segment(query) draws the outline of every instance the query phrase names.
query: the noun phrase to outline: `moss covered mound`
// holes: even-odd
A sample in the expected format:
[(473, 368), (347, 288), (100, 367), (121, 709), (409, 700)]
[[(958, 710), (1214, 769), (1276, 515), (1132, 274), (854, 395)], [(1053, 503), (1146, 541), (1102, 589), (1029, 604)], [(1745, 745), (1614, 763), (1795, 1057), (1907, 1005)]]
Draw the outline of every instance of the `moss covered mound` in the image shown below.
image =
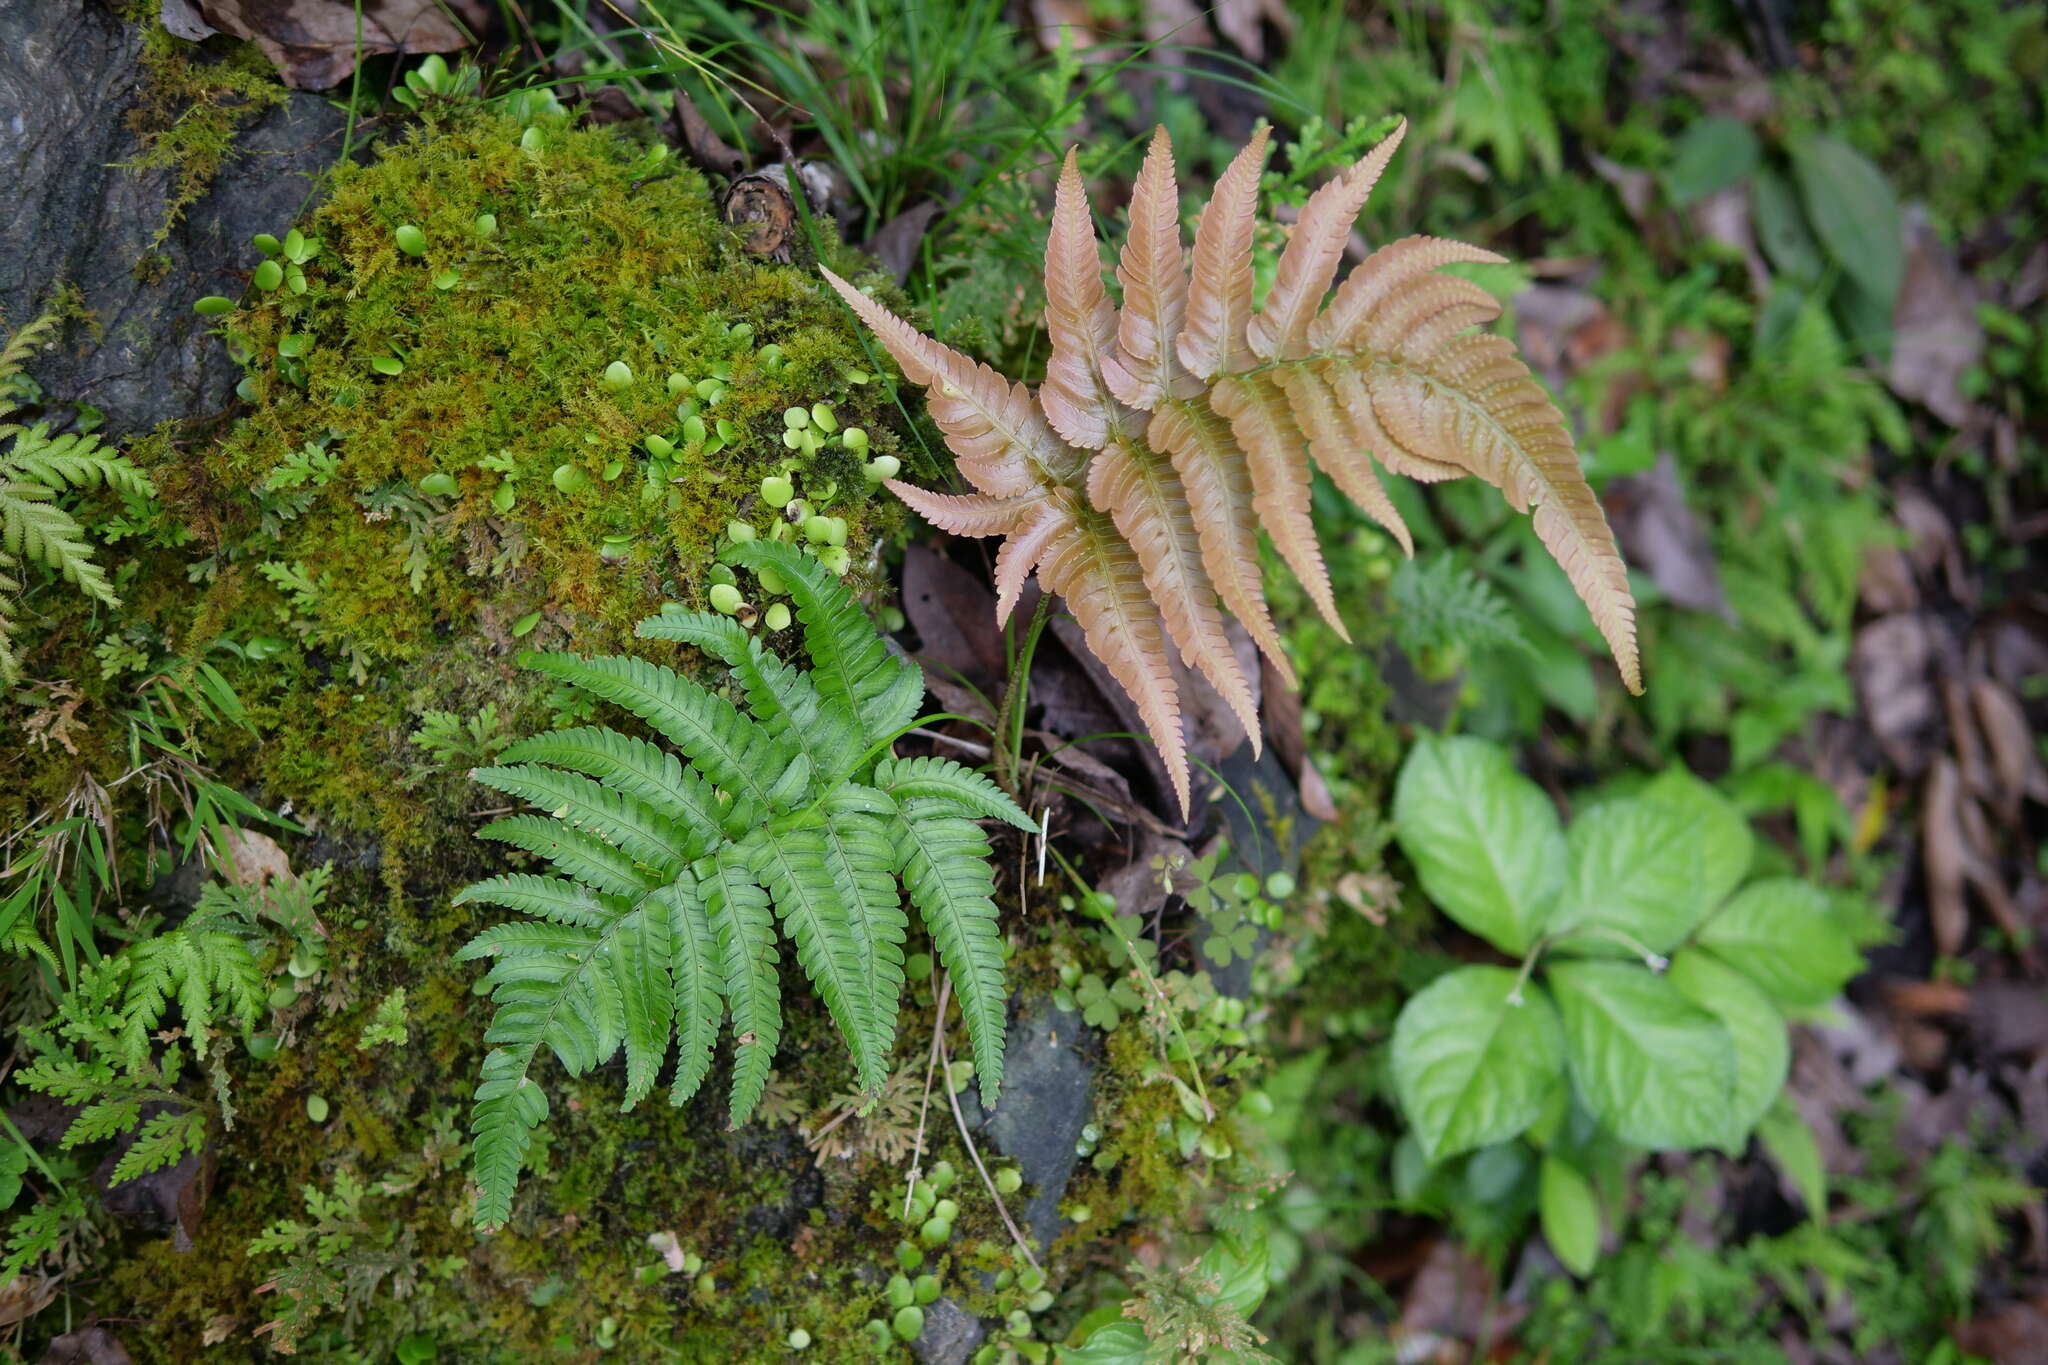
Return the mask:
[[(438, 647), (438, 630), (486, 611), (485, 632), (525, 620), (590, 645), (617, 635), (665, 599), (702, 600), (718, 538), (735, 519), (768, 531), (781, 513), (761, 501), (762, 478), (789, 474), (813, 512), (842, 517), (848, 563), (875, 544), (864, 460), (896, 448), (882, 389), (868, 378), (862, 344), (806, 273), (745, 254), (720, 222), (702, 177), (607, 129), (577, 129), (551, 113), (528, 120), (474, 113), (421, 128), (365, 166), (339, 169), (327, 200), (256, 269), (248, 301), (228, 319), (227, 337), (248, 368), (253, 411), (207, 461), (217, 485), (255, 489), (260, 534), (225, 548), (221, 566), (251, 561), (303, 637), (352, 661), (409, 658)], [(805, 414), (795, 448), (785, 441), (793, 408)]]

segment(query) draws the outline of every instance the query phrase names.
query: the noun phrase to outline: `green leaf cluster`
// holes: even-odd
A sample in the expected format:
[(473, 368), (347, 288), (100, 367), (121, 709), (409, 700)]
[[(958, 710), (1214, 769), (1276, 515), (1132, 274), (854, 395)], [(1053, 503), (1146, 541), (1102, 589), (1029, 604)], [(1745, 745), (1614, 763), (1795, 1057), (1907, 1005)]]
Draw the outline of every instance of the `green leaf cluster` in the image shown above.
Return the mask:
[[(1554, 1248), (1575, 1270), (1587, 1268), (1598, 1243), (1596, 1204), (1572, 1150), (1598, 1138), (1650, 1151), (1710, 1147), (1737, 1154), (1774, 1108), (1790, 1064), (1786, 1016), (1822, 1007), (1860, 966), (1861, 958), (1822, 890), (1800, 879), (1771, 877), (1744, 884), (1753, 858), (1752, 830), (1731, 803), (1682, 768), (1670, 769), (1627, 795), (1599, 801), (1565, 829), (1549, 796), (1515, 769), (1506, 750), (1475, 738), (1423, 738), (1403, 766), (1393, 802), (1397, 836), (1428, 896), (1457, 923), (1523, 963), (1521, 969), (1469, 964), (1441, 975), (1405, 1005), (1395, 1026), (1390, 1061), (1394, 1087), (1428, 1164), (1524, 1137), (1546, 1153), (1539, 1174), (1539, 1211)], [(1793, 1141), (1777, 1132), (1774, 1150)]]
[(887, 1078), (904, 978), (905, 894), (920, 915), (962, 1008), (985, 1103), (994, 1104), (1002, 1074), (1006, 996), (983, 817), (1034, 830), (1030, 820), (990, 781), (943, 758), (888, 758), (890, 743), (911, 725), (924, 695), (920, 673), (889, 649), (831, 573), (791, 546), (759, 539), (732, 547), (731, 562), (778, 576), (795, 602), (812, 669), (791, 668), (730, 616), (670, 609), (640, 624), (640, 637), (691, 644), (725, 663), (742, 706), (641, 658), (528, 653), (524, 665), (634, 714), (674, 750), (597, 724), (543, 733), (513, 745), (475, 779), (550, 812), (502, 818), (479, 833), (547, 860), (558, 875), (512, 872), (465, 887), (456, 903), (494, 903), (530, 916), (484, 930), (458, 956), (493, 959), (487, 981), (497, 1006), (472, 1115), (479, 1226), (503, 1224), (527, 1147), (549, 1104), (531, 1069), (544, 1049), (578, 1075), (625, 1051), (627, 1108), (647, 1096), (673, 1049), (672, 1105), (687, 1102), (707, 1076), (722, 1023), (729, 1017), (734, 1046), (729, 1112), (737, 1127), (759, 1102), (782, 1030), (775, 919), (848, 1046), (862, 1090), (878, 1093)]
[(64, 489), (104, 487), (139, 497), (153, 496), (153, 486), (122, 454), (103, 448), (91, 434), (53, 435), (47, 421), (28, 426), (9, 420), (20, 405), (7, 395), (33, 349), (57, 324), (59, 312), (49, 311), (14, 333), (0, 353), (0, 441), (10, 443), (0, 458), (0, 683), (18, 681), (21, 667), (11, 643), (25, 581), (20, 570), (26, 562), (44, 566), (97, 602), (113, 607), (119, 600), (101, 567), (94, 562), (82, 525), (55, 501)]

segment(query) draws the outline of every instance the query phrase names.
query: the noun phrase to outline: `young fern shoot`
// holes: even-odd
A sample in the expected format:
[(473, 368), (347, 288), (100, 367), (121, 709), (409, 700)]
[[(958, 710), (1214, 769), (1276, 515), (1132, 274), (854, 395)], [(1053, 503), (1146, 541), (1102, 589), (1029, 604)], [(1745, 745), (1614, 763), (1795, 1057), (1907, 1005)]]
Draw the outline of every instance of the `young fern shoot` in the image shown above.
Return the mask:
[(1258, 535), (1263, 530), (1331, 625), (1344, 632), (1309, 515), (1311, 462), (1412, 553), (1412, 540), (1379, 479), (1379, 469), (1429, 483), (1472, 474), (1501, 489), (1570, 577), (1634, 692), (1642, 688), (1626, 571), (1563, 420), (1507, 340), (1470, 330), (1498, 316), (1498, 305), (1474, 283), (1434, 273), (1452, 262), (1499, 263), (1495, 253), (1443, 239), (1411, 236), (1378, 249), (1329, 292), (1353, 221), (1402, 139), (1406, 124), (1311, 197), (1291, 231), (1264, 305), (1254, 310), (1252, 252), (1263, 129), (1230, 165), (1200, 219), (1191, 256), (1183, 244), (1171, 143), (1159, 129), (1133, 188), (1129, 231), (1118, 266), (1122, 306), (1109, 301), (1075, 155), (1069, 151), (1058, 185), (1045, 271), (1051, 354), (1037, 394), (923, 335), (830, 270), (823, 273), (917, 385), (974, 493), (954, 496), (889, 481), (911, 508), (951, 534), (1004, 537), (995, 566), (999, 616), (1007, 616), (1032, 571), (1067, 603), (1092, 649), (1132, 697), (1164, 759), (1184, 813), (1191, 801), (1170, 646), (1232, 706), (1257, 744), (1249, 685), (1222, 631), (1222, 610), (1234, 614), (1284, 678), (1293, 678), (1263, 596)]
[(782, 1030), (776, 923), (846, 1042), (861, 1089), (879, 1093), (889, 1073), (902, 987), (906, 897), (919, 914), (961, 1006), (985, 1104), (995, 1104), (1002, 1079), (1006, 997), (988, 842), (976, 820), (994, 818), (1033, 832), (1031, 820), (991, 781), (944, 758), (891, 758), (888, 746), (916, 717), (925, 691), (917, 668), (891, 653), (844, 587), (815, 560), (786, 545), (758, 540), (732, 548), (732, 562), (778, 573), (796, 604), (811, 670), (791, 668), (730, 617), (669, 608), (639, 624), (641, 638), (693, 644), (729, 667), (742, 707), (646, 659), (527, 653), (521, 663), (633, 713), (673, 749), (599, 725), (547, 732), (513, 745), (475, 779), (551, 812), (502, 818), (479, 833), (546, 859), (559, 875), (508, 873), (465, 887), (456, 902), (496, 904), (531, 916), (484, 930), (458, 956), (494, 960), (487, 979), (497, 1006), (472, 1114), (478, 1226), (503, 1225), (532, 1134), (549, 1109), (532, 1067), (546, 1049), (576, 1076), (625, 1051), (625, 1108), (649, 1095), (674, 1043), (670, 1104), (687, 1103), (709, 1073), (721, 1026), (729, 1019), (735, 1046), (729, 1097), (731, 1125), (744, 1124), (762, 1095)]

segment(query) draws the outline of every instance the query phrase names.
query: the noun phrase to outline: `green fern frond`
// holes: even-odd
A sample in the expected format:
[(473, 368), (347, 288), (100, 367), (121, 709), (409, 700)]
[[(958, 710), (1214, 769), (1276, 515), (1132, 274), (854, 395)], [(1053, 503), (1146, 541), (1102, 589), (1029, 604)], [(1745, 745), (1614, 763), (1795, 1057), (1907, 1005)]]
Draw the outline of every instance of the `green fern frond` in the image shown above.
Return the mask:
[(513, 872), (468, 885), (453, 898), (453, 905), (481, 902), (538, 916), (554, 923), (595, 929), (624, 913), (626, 904), (617, 897), (600, 893), (573, 880)]
[(745, 694), (748, 709), (766, 731), (805, 752), (821, 785), (843, 778), (860, 755), (859, 734), (842, 699), (828, 704), (807, 674), (783, 663), (732, 617), (668, 607), (658, 616), (640, 622), (635, 633), (642, 638), (692, 644), (724, 662)]
[(850, 921), (840, 886), (833, 879), (824, 832), (814, 826), (791, 830), (775, 838), (760, 832), (740, 844), (751, 870), (768, 891), (785, 934), (793, 943), (797, 961), (839, 1028), (852, 1054), (860, 1088), (877, 1092), (888, 1075), (882, 1055), (875, 1047), (875, 1016), (869, 958)]
[(531, 764), (473, 769), (472, 779), (552, 811), (558, 817), (607, 841), (647, 866), (672, 877), (690, 859), (708, 850), (716, 836), (687, 829), (639, 800), (578, 774)]
[(867, 1020), (870, 1045), (876, 1058), (886, 1059), (893, 1050), (904, 977), (903, 943), (908, 924), (895, 881), (895, 852), (886, 823), (870, 814), (852, 809), (831, 811), (819, 832), (826, 871), (838, 890), (859, 962), (869, 981), (870, 1009)]
[(547, 817), (528, 814), (499, 819), (477, 831), (477, 837), (511, 844), (545, 859), (570, 878), (611, 894), (630, 897), (652, 890), (656, 882), (636, 864), (630, 856), (581, 829)]
[[(657, 964), (662, 978), (671, 982), (668, 1004), (678, 1037), (679, 1053), (669, 1102), (680, 1107), (695, 1094), (710, 1069), (724, 1007), (718, 948), (698, 887), (686, 880), (679, 880), (653, 895), (667, 913), (649, 915), (650, 922), (662, 921), (665, 940), (661, 957), (653, 960), (654, 943), (647, 944), (650, 960)], [(628, 1095), (634, 1099), (652, 1089), (658, 1064), (642, 1078), (634, 1071), (629, 1051)]]
[(1001, 936), (997, 928), (989, 845), (979, 826), (950, 812), (950, 802), (914, 799), (905, 803), (904, 818), (895, 825), (897, 860), (911, 903), (916, 907), (951, 978), (966, 1021), (984, 1105), (993, 1107), (999, 1094), (1002, 1072), (1006, 997)]
[(778, 959), (767, 892), (755, 883), (736, 845), (697, 866), (719, 952), (718, 959), (735, 1037), (735, 1054), (730, 1096), (730, 1126), (736, 1128), (748, 1119), (764, 1090), (780, 1038), (781, 1019)]
[(684, 767), (674, 756), (645, 741), (594, 725), (542, 733), (508, 747), (499, 757), (504, 764), (541, 763), (581, 773), (642, 802), (708, 845), (718, 840), (725, 812), (711, 786)]
[(718, 787), (747, 799), (758, 809), (777, 809), (803, 791), (809, 777), (807, 760), (742, 715), (728, 702), (662, 666), (632, 657), (608, 656), (586, 659), (571, 654), (522, 654), (521, 665), (549, 675), (632, 712), (669, 740)]
[(927, 798), (949, 801), (972, 817), (999, 819), (1028, 834), (1038, 835), (1039, 827), (992, 780), (947, 758), (923, 756), (906, 759), (883, 759), (875, 765), (874, 785), (900, 800)]
[[(113, 607), (120, 602), (103, 570), (94, 562), (83, 525), (54, 501), (63, 488), (107, 488), (138, 496), (154, 495), (153, 484), (120, 453), (102, 447), (96, 435), (52, 435), (47, 422), (28, 427), (8, 421), (0, 426), (0, 441), (12, 439), (10, 448), (0, 455), (0, 683), (19, 678), (19, 661), (11, 641), (23, 580), (11, 570), (22, 561), (40, 563), (95, 601)], [(0, 387), (18, 373), (41, 336), (56, 323), (57, 313), (51, 311), (17, 332), (0, 353)], [(10, 400), (0, 400), (0, 419), (10, 415), (17, 405)]]
[(781, 578), (797, 608), (807, 650), (813, 661), (812, 676), (821, 695), (842, 700), (857, 718), (866, 745), (894, 738), (916, 715), (925, 690), (917, 667), (890, 652), (886, 642), (856, 605), (845, 585), (814, 559), (790, 545), (759, 539), (734, 546), (724, 557), (753, 571), (768, 566)]
[(543, 734), (516, 744), (473, 778), (547, 810), (492, 822), (480, 835), (540, 856), (562, 875), (509, 872), (465, 887), (456, 903), (495, 903), (533, 917), (484, 929), (457, 956), (492, 961), (484, 981), (496, 1005), (471, 1119), (478, 1225), (491, 1228), (507, 1219), (520, 1168), (550, 1105), (532, 1069), (545, 1051), (580, 1075), (625, 1050), (625, 1104), (650, 1094), (676, 1041), (671, 1103), (687, 1103), (708, 1076), (722, 1025), (732, 1032), (731, 1123), (744, 1123), (760, 1102), (782, 1034), (777, 927), (846, 1042), (860, 1089), (876, 1094), (887, 1081), (899, 1015), (909, 921), (899, 877), (955, 982), (986, 1099), (992, 1104), (1001, 1080), (1005, 999), (987, 842), (972, 818), (994, 818), (1031, 830), (1029, 819), (990, 782), (947, 761), (887, 759), (885, 746), (922, 703), (921, 675), (889, 651), (842, 586), (807, 557), (781, 546), (753, 558), (784, 573), (818, 667), (806, 673), (783, 662), (733, 620), (670, 609), (640, 625), (640, 637), (696, 645), (730, 668), (746, 711), (659, 665), (629, 657), (525, 656), (525, 664), (635, 714), (679, 752), (596, 725)]

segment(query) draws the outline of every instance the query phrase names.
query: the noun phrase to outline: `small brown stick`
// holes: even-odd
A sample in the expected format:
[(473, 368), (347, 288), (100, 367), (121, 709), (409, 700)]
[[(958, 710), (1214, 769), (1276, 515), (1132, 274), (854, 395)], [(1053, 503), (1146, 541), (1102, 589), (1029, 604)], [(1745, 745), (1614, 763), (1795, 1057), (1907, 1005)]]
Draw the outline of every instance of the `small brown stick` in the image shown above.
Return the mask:
[[(950, 1107), (963, 1143), (1014, 1242), (1034, 1270), (1043, 1271), (1023, 1234), (1013, 1219), (985, 1166), (965, 1123), (951, 1079), (949, 1051), (944, 1046), (942, 1028), (939, 1035), (941, 1060), (945, 1067), (945, 1087)], [(949, 978), (944, 984), (950, 986)]]
[(927, 1072), (921, 1097), (917, 1131), (912, 1152), (912, 1165), (907, 1177), (903, 1219), (908, 1219), (916, 1183), (922, 1174), (921, 1161), (924, 1150), (924, 1136), (929, 1098), (932, 1088), (932, 1079), (940, 1053), (940, 1037), (950, 996), (950, 974), (943, 976), (936, 1004), (933, 1036), (928, 1056)]

